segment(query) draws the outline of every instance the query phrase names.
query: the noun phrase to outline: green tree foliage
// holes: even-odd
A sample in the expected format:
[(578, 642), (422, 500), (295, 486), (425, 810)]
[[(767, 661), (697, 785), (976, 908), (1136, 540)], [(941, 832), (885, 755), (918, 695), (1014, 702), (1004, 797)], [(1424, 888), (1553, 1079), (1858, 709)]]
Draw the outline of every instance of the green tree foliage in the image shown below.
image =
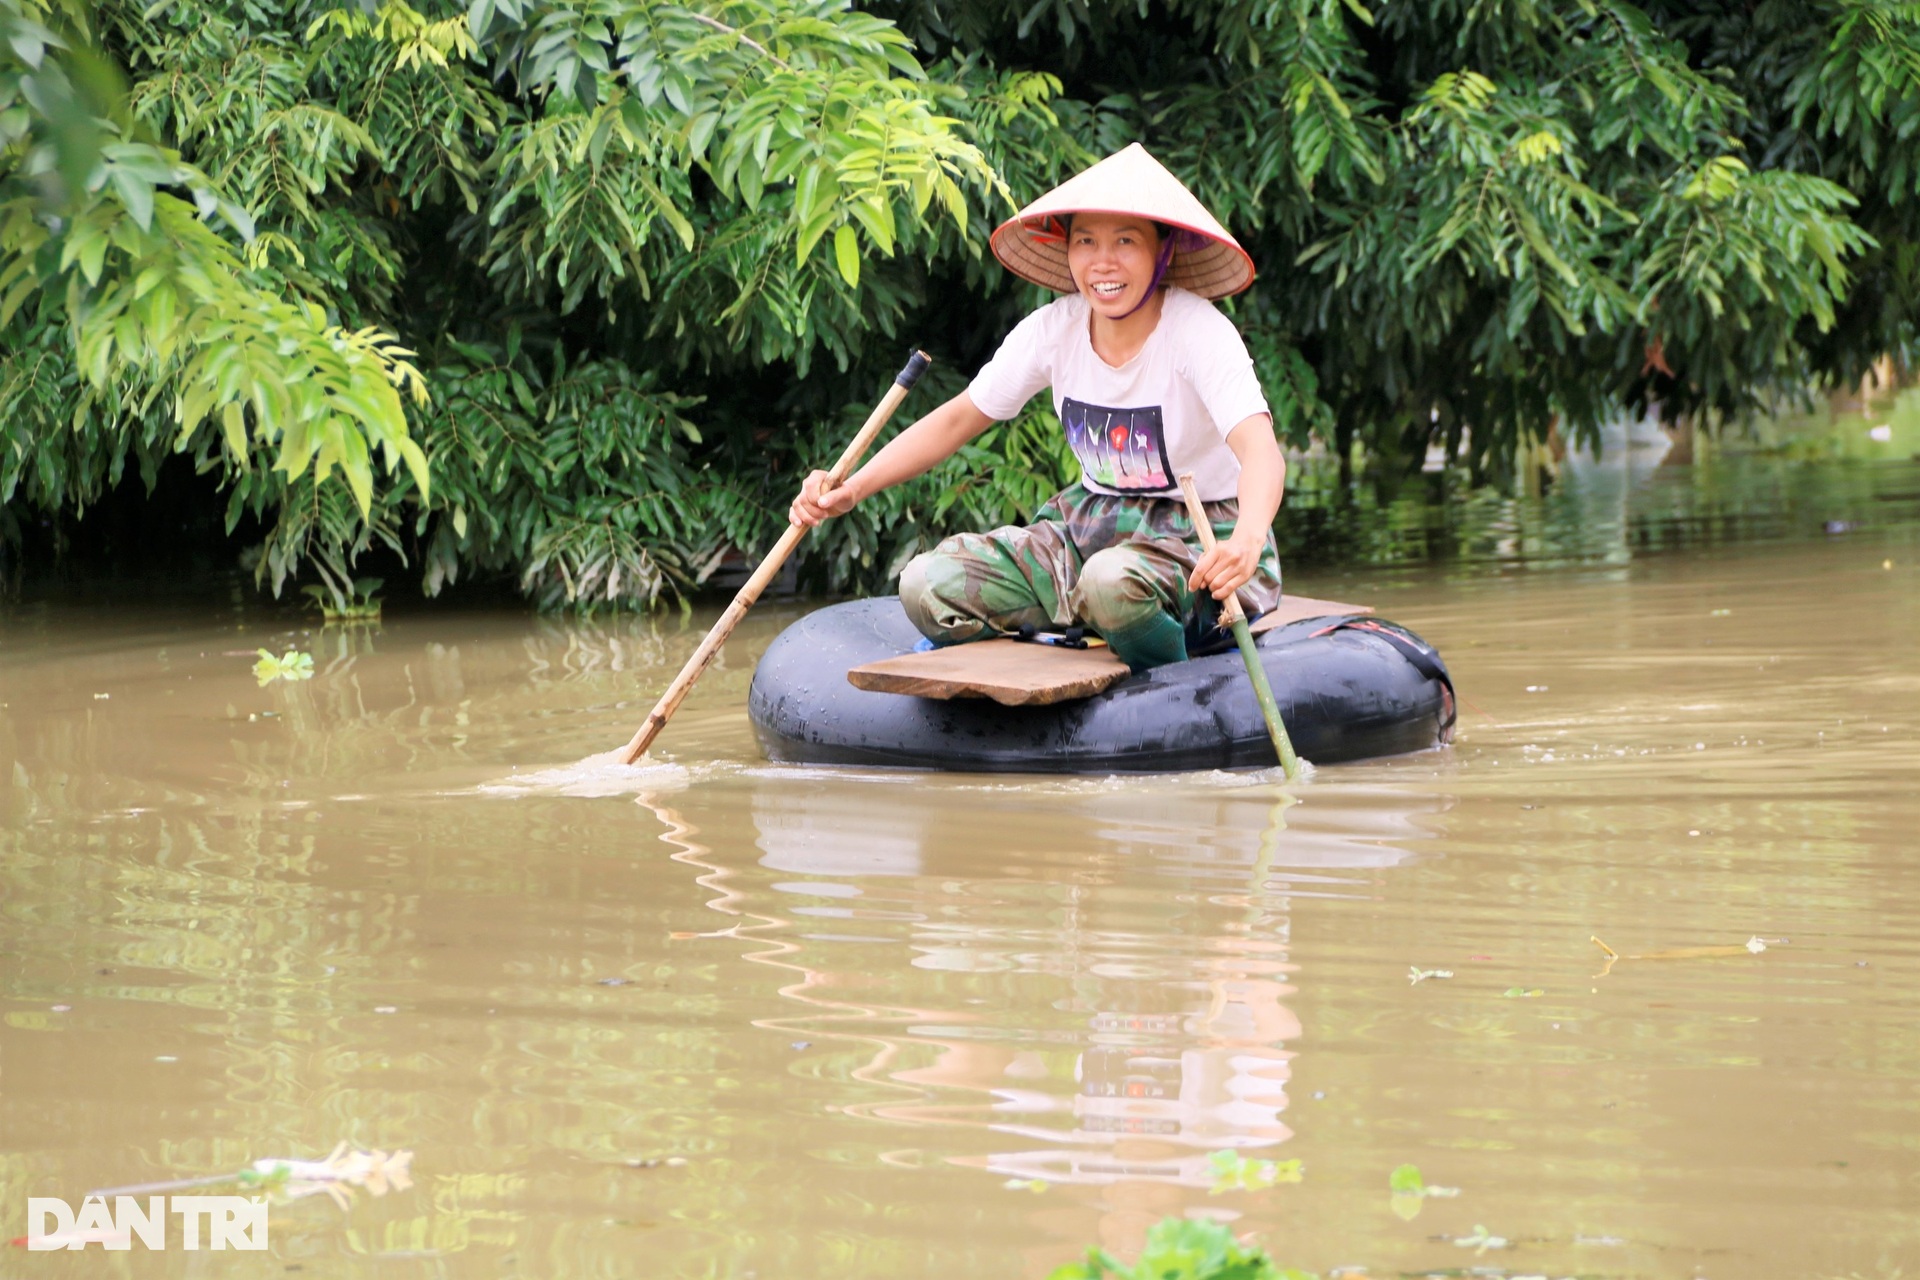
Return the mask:
[[(390, 470), (403, 458), (417, 484), (428, 486), (427, 460), (409, 432), (402, 397), (424, 400), (423, 383), (389, 335), (376, 328), (343, 329), (315, 301), (291, 296), (247, 267), (239, 248), (209, 225), (217, 217), (240, 239), (253, 235), (249, 211), (222, 194), (218, 181), (160, 144), (131, 109), (114, 67), (93, 51), (92, 7), (69, 0), (57, 12), (31, 0), (0, 2), (0, 327), (0, 348), (8, 358), (6, 426), (10, 456), (0, 482), (10, 500), (19, 474), (32, 470), (43, 505), (84, 498), (101, 482), (97, 467), (63, 470), (57, 422), (64, 417), (81, 436), (97, 430), (99, 421), (161, 415), (172, 423), (177, 448), (191, 448), (204, 430), (216, 431), (236, 466), (256, 447), (274, 450), (273, 466), (288, 480), (327, 478), (338, 466), (363, 515), (371, 510), (371, 450), (384, 449)], [(88, 441), (92, 457), (124, 456), (105, 442)]]
[[(1920, 5), (1848, 0), (792, 0), (101, 0), (0, 0), (0, 538), (23, 511), (77, 514), (177, 450), (226, 491), (228, 527), (259, 529), (258, 574), (274, 590), (299, 577), (344, 603), (369, 548), (402, 558), (429, 594), (467, 576), (507, 577), (546, 606), (642, 605), (705, 580), (731, 547), (754, 553), (777, 533), (798, 474), (836, 453), (912, 343), (940, 359), (920, 402), (952, 393), (1037, 295), (991, 262), (985, 236), (1017, 204), (1127, 141), (1142, 139), (1242, 236), (1262, 276), (1231, 308), (1257, 357), (1283, 436), (1410, 466), (1439, 441), (1491, 478), (1552, 421), (1577, 435), (1626, 406), (1736, 416), (1805, 386), (1854, 378), (1878, 354), (1912, 355), (1919, 276)], [(1067, 472), (1058, 435), (1041, 404), (924, 480), (883, 496), (809, 539), (807, 572), (823, 585), (872, 587), (940, 533), (1025, 516)]]

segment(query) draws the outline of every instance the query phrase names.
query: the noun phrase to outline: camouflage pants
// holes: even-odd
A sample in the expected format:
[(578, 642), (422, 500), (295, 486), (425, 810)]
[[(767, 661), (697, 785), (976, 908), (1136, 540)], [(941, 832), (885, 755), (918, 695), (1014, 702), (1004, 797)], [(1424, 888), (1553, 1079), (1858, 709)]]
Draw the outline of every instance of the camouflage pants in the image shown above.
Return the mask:
[[(1189, 591), (1186, 580), (1201, 554), (1184, 502), (1178, 497), (1119, 497), (1094, 493), (1076, 483), (1046, 503), (1029, 526), (952, 536), (908, 564), (900, 579), (901, 601), (914, 625), (935, 644), (950, 645), (1018, 631), (1025, 624), (1043, 630), (1083, 624), (1105, 638), (1118, 656), (1136, 671), (1184, 659), (1215, 632), (1217, 605), (1210, 596)], [(1281, 579), (1276, 547), (1270, 534), (1254, 578), (1237, 594), (1250, 617), (1273, 608), (1281, 597)], [(1220, 540), (1231, 535), (1238, 513), (1237, 501), (1206, 503), (1206, 512)]]

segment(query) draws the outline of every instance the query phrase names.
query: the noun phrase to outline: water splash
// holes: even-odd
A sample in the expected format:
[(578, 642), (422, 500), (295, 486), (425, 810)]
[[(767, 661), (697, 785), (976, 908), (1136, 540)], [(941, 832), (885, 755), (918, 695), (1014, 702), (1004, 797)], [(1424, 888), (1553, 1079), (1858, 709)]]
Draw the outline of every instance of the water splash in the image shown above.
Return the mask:
[(541, 769), (518, 771), (472, 788), (477, 794), (500, 797), (535, 795), (559, 795), (594, 798), (683, 790), (694, 782), (694, 771), (686, 766), (645, 756), (633, 764), (623, 762), (623, 748), (591, 755), (573, 763)]

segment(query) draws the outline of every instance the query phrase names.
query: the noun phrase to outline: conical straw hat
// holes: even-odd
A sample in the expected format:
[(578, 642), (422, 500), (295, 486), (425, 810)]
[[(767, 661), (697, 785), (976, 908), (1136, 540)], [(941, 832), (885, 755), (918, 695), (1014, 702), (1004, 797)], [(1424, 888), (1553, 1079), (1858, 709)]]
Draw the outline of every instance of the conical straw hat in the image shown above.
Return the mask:
[(1253, 281), (1255, 272), (1250, 256), (1177, 177), (1158, 162), (1137, 142), (1101, 161), (1029, 204), (993, 232), (990, 245), (1002, 264), (1024, 279), (1066, 294), (1076, 291), (1068, 266), (1065, 230), (1060, 214), (1098, 212), (1138, 215), (1175, 227), (1177, 240), (1164, 281), (1213, 300), (1240, 292)]

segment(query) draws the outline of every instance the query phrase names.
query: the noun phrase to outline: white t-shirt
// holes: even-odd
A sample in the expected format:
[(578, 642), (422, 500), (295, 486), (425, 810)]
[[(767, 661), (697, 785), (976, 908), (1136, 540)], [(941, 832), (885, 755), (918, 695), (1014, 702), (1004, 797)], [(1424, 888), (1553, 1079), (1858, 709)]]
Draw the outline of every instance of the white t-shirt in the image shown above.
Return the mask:
[(1236, 498), (1240, 466), (1224, 437), (1250, 415), (1270, 412), (1245, 345), (1232, 322), (1209, 301), (1180, 288), (1168, 288), (1158, 324), (1139, 352), (1123, 366), (1110, 366), (1093, 350), (1087, 301), (1075, 293), (1036, 310), (1015, 327), (968, 388), (975, 407), (999, 422), (1015, 417), (1034, 394), (1051, 385), (1057, 415), (1082, 466), (1082, 484), (1103, 494), (1157, 496), (1178, 495), (1178, 475), (1190, 470), (1204, 502)]

